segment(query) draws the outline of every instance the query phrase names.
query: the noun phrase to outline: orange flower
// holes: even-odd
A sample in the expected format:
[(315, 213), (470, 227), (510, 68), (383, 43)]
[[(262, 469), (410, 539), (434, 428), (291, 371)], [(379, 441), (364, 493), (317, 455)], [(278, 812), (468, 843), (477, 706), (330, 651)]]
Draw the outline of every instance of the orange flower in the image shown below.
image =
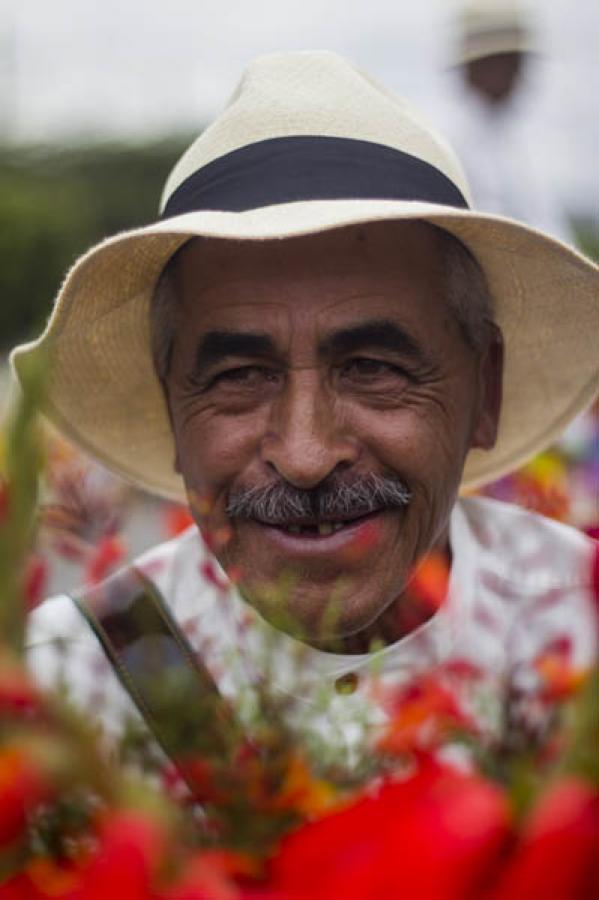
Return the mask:
[(476, 723), (461, 707), (456, 699), (455, 694), (444, 685), (438, 675), (426, 675), (404, 687), (390, 691), (382, 697), (382, 704), (392, 715), (375, 744), (380, 752), (396, 754), (437, 748), (449, 737), (457, 732), (477, 733)]
[(164, 511), (164, 522), (166, 533), (169, 538), (175, 537), (180, 534), (193, 524), (193, 518), (187, 508), (179, 504), (168, 504)]
[(79, 892), (81, 887), (81, 871), (77, 865), (64, 862), (58, 862), (46, 857), (39, 857), (34, 859), (27, 865), (25, 873), (30, 883), (30, 892), (24, 895), (23, 900), (29, 900), (45, 898), (57, 898), (57, 900), (74, 900), (81, 896)]
[(534, 666), (541, 680), (541, 688), (540, 695), (542, 699), (551, 702), (560, 701), (572, 696), (579, 690), (585, 679), (585, 672), (577, 669), (572, 665), (571, 658), (572, 649), (570, 641), (566, 638), (559, 638), (547, 645), (534, 661)]
[(447, 560), (443, 554), (435, 552), (430, 552), (420, 561), (412, 573), (408, 586), (408, 593), (430, 609), (435, 610), (441, 606), (446, 598), (449, 579), (449, 568)]
[(286, 810), (295, 811), (306, 817), (315, 817), (330, 809), (336, 796), (335, 790), (329, 782), (313, 777), (305, 758), (299, 753), (292, 753), (289, 758), (287, 768), (281, 785), (269, 805), (275, 811), (282, 811)]

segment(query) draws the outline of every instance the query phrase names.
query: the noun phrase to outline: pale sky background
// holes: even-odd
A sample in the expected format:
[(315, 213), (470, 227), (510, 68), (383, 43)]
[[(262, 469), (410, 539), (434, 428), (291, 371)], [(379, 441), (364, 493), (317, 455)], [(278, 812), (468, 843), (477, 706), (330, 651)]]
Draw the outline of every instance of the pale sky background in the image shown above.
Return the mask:
[[(224, 105), (246, 63), (257, 54), (273, 50), (326, 48), (341, 52), (393, 90), (411, 99), (435, 122), (448, 114), (452, 82), (443, 65), (451, 51), (453, 0), (297, 0), (167, 0), (158, 4), (145, 0), (0, 0), (0, 138), (11, 141), (50, 141), (66, 144), (93, 138), (145, 138), (198, 129)], [(544, 55), (529, 73), (527, 90), (522, 93), (521, 106), (532, 140), (538, 143), (539, 163), (568, 207), (599, 216), (599, 0), (531, 0), (526, 4), (536, 23), (539, 43)]]

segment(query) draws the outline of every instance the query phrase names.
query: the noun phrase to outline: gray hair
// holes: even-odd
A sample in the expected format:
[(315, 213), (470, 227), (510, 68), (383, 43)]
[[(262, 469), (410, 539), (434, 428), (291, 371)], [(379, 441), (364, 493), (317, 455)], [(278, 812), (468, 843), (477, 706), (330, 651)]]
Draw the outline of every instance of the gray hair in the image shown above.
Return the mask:
[[(436, 234), (441, 252), (441, 262), (446, 285), (447, 302), (459, 325), (465, 340), (475, 351), (481, 351), (493, 326), (493, 304), (486, 277), (479, 263), (467, 247), (456, 237), (443, 229), (429, 224)], [(170, 371), (176, 324), (177, 300), (173, 276), (179, 254), (188, 244), (184, 244), (168, 261), (158, 278), (150, 306), (150, 325), (151, 349), (155, 370), (163, 386)]]
[(311, 524), (315, 521), (338, 521), (349, 516), (355, 518), (385, 509), (406, 507), (411, 501), (411, 492), (405, 483), (395, 475), (370, 473), (349, 479), (331, 475), (315, 488), (307, 489), (298, 488), (283, 480), (263, 486), (248, 488), (239, 487), (230, 492), (227, 503), (227, 514), (229, 518), (255, 519), (272, 525), (289, 524)]
[(150, 303), (149, 315), (150, 319), (150, 339), (152, 358), (156, 373), (164, 389), (170, 371), (175, 334), (178, 305), (173, 276), (179, 250), (168, 260), (157, 281)]
[(495, 325), (493, 300), (485, 274), (480, 264), (468, 248), (454, 235), (433, 225), (439, 243), (446, 288), (447, 303), (454, 315), (466, 342), (476, 351), (481, 351), (489, 338)]

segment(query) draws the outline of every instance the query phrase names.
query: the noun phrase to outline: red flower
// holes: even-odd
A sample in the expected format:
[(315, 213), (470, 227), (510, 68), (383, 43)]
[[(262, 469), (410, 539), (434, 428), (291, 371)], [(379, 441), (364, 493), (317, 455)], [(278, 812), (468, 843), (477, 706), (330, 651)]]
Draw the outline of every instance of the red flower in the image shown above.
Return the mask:
[(456, 900), (477, 895), (477, 890), (495, 868), (509, 832), (508, 803), (499, 788), (483, 779), (429, 762), (419, 772), (402, 782), (385, 782), (375, 794), (366, 794), (346, 808), (300, 829), (283, 840), (279, 854), (271, 862), (272, 887), (294, 898), (361, 900), (401, 897), (423, 900)]
[(481, 681), (484, 677), (485, 673), (483, 669), (465, 658), (457, 657), (442, 665), (444, 670), (448, 675), (464, 683), (471, 683)]
[(201, 851), (190, 858), (175, 885), (157, 895), (162, 900), (242, 900), (243, 895), (236, 883), (236, 878), (247, 878), (255, 875), (257, 867), (252, 859), (242, 854), (221, 850)]
[(28, 877), (25, 873), (20, 873), (0, 883), (0, 900), (40, 900), (40, 895), (35, 889)]
[(130, 900), (149, 900), (152, 896), (152, 883), (157, 869), (164, 859), (166, 844), (165, 831), (159, 823), (139, 812), (125, 810), (110, 813), (100, 825), (98, 848), (82, 875), (81, 895), (84, 900), (106, 900), (112, 896), (126, 898)]
[(123, 561), (126, 555), (126, 551), (123, 543), (116, 535), (110, 535), (102, 538), (95, 548), (86, 566), (85, 579), (87, 584), (92, 585), (102, 581)]
[(49, 790), (40, 770), (21, 748), (13, 747), (4, 747), (0, 752), (0, 849), (17, 841), (23, 836), (29, 815), (42, 800), (48, 796)]
[(5, 479), (0, 476), (0, 526), (4, 524), (8, 517), (10, 509), (10, 497), (8, 484)]
[(218, 774), (213, 762), (198, 756), (183, 758), (177, 760), (178, 769), (184, 774), (186, 781), (192, 788), (194, 801), (204, 803), (216, 803), (225, 801), (225, 795), (218, 783)]
[(22, 665), (3, 659), (0, 665), (0, 716), (28, 716), (41, 712), (41, 698), (26, 669)]
[(584, 900), (599, 895), (599, 793), (590, 786), (577, 778), (568, 778), (554, 785), (541, 799), (525, 824), (522, 842), (496, 889), (490, 896), (495, 900)]

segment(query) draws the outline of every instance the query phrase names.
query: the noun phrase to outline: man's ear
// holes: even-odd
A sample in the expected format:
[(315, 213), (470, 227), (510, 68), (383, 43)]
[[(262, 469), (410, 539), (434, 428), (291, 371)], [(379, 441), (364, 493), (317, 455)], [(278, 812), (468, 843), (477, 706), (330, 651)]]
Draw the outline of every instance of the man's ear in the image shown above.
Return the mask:
[(471, 447), (490, 451), (495, 444), (497, 436), (502, 399), (503, 366), (504, 362), (504, 345), (502, 331), (493, 323), (486, 346), (479, 359), (479, 375), (480, 393), (478, 410), (472, 436)]

